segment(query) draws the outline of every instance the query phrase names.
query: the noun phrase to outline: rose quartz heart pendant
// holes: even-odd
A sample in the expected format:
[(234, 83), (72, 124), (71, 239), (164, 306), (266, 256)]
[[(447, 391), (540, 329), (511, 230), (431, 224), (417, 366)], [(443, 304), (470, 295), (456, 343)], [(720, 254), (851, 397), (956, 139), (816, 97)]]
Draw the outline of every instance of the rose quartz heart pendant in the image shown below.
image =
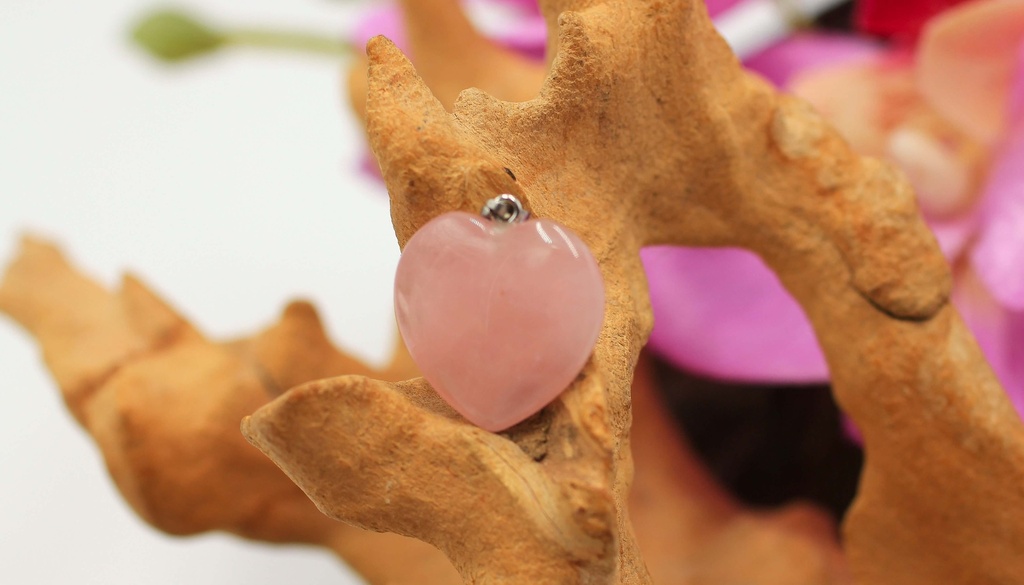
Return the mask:
[(412, 357), (426, 379), (443, 398), (468, 420), (491, 432), (503, 430), (533, 415), (558, 396), (576, 378), (594, 348), (603, 321), (604, 303), (603, 281), (597, 263), (584, 243), (568, 229), (549, 219), (535, 219), (520, 223), (501, 223), (463, 212), (449, 212), (429, 221), (408, 241), (398, 265), (395, 286), (395, 301), (398, 326)]

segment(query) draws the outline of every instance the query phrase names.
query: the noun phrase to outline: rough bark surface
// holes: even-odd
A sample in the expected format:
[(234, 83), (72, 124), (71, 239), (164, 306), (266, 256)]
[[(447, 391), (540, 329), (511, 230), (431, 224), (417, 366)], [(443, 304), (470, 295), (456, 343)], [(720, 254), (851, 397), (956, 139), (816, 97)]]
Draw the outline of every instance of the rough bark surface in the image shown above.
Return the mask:
[[(208, 340), (137, 279), (128, 275), (118, 291), (109, 291), (75, 270), (53, 245), (27, 238), (0, 282), (0, 308), (34, 336), (71, 412), (94, 439), (120, 492), (139, 515), (160, 530), (182, 536), (216, 529), (262, 541), (308, 543), (329, 546), (372, 582), (412, 582), (433, 570), (441, 584), (457, 582), (457, 575), (437, 551), (421, 542), (391, 534), (367, 533), (324, 517), (298, 488), (238, 432), (240, 420), (295, 384), (344, 372), (393, 380), (409, 378), (416, 370), (402, 347), (389, 368), (377, 372), (335, 349), (327, 339), (314, 309), (307, 302), (289, 304), (276, 324), (249, 338), (223, 343)], [(411, 560), (409, 565), (383, 562), (382, 551)]]
[[(0, 286), (0, 305), (38, 338), (72, 411), (96, 438), (122, 491), (138, 512), (161, 529), (182, 534), (216, 528), (266, 540), (312, 542), (332, 547), (373, 583), (710, 584), (725, 583), (1008, 584), (1024, 576), (1024, 429), (972, 338), (949, 303), (950, 274), (902, 176), (879, 161), (858, 157), (813, 110), (744, 72), (712, 27), (701, 3), (677, 0), (541, 2), (558, 40), (551, 43), (553, 60), (536, 98), (508, 103), (478, 90), (462, 91), (449, 113), (402, 54), (385, 38), (370, 42), (365, 112), (369, 136), (390, 193), (395, 231), (402, 246), (428, 219), (449, 210), (475, 211), (495, 193), (514, 193), (536, 214), (562, 222), (586, 240), (602, 268), (608, 298), (604, 328), (591, 361), (564, 394), (543, 412), (503, 434), (490, 434), (463, 422), (401, 358), (387, 372), (373, 372), (329, 346), (309, 305), (290, 305), (279, 324), (246, 341), (211, 343), (131, 278), (119, 293), (108, 293), (72, 271), (52, 248), (29, 241)], [(638, 251), (649, 244), (745, 247), (764, 258), (809, 315), (828, 359), (837, 400), (864, 434), (867, 457), (858, 497), (842, 528), (843, 555), (819, 513), (798, 505), (770, 515), (744, 511), (713, 485), (656, 404), (639, 354), (653, 323)], [(237, 436), (237, 420), (254, 411), (243, 423), (244, 436), (274, 461), (333, 522), (318, 514), (297, 489)], [(453, 4), (432, 0), (438, 11)]]
[[(868, 458), (859, 496), (843, 530), (854, 577), (865, 583), (929, 583), (956, 576), (959, 582), (1010, 583), (1024, 572), (1024, 444), (1019, 421), (948, 300), (950, 276), (919, 214), (905, 178), (879, 161), (858, 157), (812, 109), (743, 73), (715, 33), (699, 3), (676, 1), (606, 2), (541, 2), (558, 35), (552, 68), (535, 100), (511, 104), (474, 90), (463, 92), (446, 115), (405, 61), (384, 41), (372, 42), (365, 108), (369, 135), (391, 193), (396, 228), (401, 242), (438, 209), (472, 209), (490, 193), (508, 191), (524, 197), (537, 213), (565, 222), (582, 235), (599, 256), (610, 289), (609, 319), (594, 363), (609, 370), (635, 359), (631, 333), (644, 337), (650, 322), (635, 251), (644, 244), (744, 246), (763, 257), (811, 317), (830, 364), (838, 400), (864, 432)], [(456, 80), (436, 65), (434, 41), (419, 34), (412, 3), (406, 3), (413, 55), (427, 59), (424, 74), (445, 105)], [(614, 461), (618, 461), (625, 386), (609, 372), (603, 396)], [(504, 96), (500, 83), (487, 88), (505, 99), (518, 99), (531, 76), (512, 70), (524, 83)], [(632, 562), (624, 557), (618, 579), (628, 583)], [(625, 526), (619, 525), (620, 551), (631, 551)], [(967, 486), (950, 469), (975, 469)], [(519, 181), (511, 182), (496, 171), (511, 168)], [(612, 486), (628, 485), (629, 478), (616, 475)], [(623, 320), (618, 308), (637, 311)], [(622, 464), (611, 473), (629, 473)]]

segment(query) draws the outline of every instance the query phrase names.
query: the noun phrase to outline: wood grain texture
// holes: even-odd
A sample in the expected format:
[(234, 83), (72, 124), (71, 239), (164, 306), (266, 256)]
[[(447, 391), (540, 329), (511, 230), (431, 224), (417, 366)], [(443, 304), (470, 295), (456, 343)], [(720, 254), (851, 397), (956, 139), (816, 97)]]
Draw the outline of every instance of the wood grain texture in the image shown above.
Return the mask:
[[(544, 411), (502, 434), (487, 433), (463, 421), (420, 379), (402, 351), (386, 371), (372, 371), (329, 346), (310, 305), (291, 304), (279, 323), (250, 339), (212, 343), (133, 278), (118, 292), (105, 291), (70, 268), (55, 249), (29, 240), (0, 285), (0, 307), (35, 335), (72, 411), (97, 440), (119, 487), (136, 510), (157, 527), (177, 534), (217, 529), (264, 540), (310, 542), (329, 546), (374, 584), (623, 584), (1010, 584), (1024, 576), (1024, 429), (967, 329), (949, 303), (950, 273), (903, 177), (886, 164), (856, 155), (815, 111), (744, 72), (712, 26), (701, 3), (683, 0), (549, 0), (541, 3), (553, 35), (550, 65), (528, 65), (503, 52), (452, 49), (483, 46), (452, 0), (432, 0), (407, 13), (423, 77), (394, 45), (381, 37), (369, 43), (363, 95), (368, 135), (389, 191), (394, 229), (402, 246), (428, 220), (448, 210), (475, 211), (495, 193), (515, 193), (535, 215), (557, 220), (579, 234), (599, 261), (607, 292), (604, 326), (593, 356), (574, 383)], [(867, 456), (859, 493), (842, 529), (842, 551), (824, 514), (799, 503), (774, 512), (747, 511), (715, 485), (659, 406), (640, 352), (653, 325), (639, 249), (650, 244), (744, 247), (762, 256), (809, 315), (828, 360), (837, 401), (863, 432)], [(451, 37), (431, 32), (430, 18), (450, 23)], [(237, 434), (242, 417), (243, 435), (285, 471), (283, 475)], [(459, 90), (479, 80), (484, 89)]]

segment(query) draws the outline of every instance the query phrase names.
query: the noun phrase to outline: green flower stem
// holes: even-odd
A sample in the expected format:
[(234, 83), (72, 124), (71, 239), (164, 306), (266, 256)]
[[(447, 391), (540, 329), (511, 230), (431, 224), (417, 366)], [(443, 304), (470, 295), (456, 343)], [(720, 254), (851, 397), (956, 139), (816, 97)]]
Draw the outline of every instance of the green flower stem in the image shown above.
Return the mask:
[(186, 12), (174, 9), (162, 9), (148, 14), (141, 18), (132, 29), (132, 37), (137, 44), (155, 57), (166, 62), (181, 62), (214, 52), (226, 46), (241, 46), (293, 51), (337, 57), (352, 54), (351, 47), (337, 38), (323, 36), (297, 31), (282, 31), (264, 28), (245, 28), (223, 31)]
[(223, 37), (225, 44), (237, 46), (254, 47), (278, 50), (287, 50), (331, 56), (346, 56), (352, 53), (351, 46), (335, 38), (294, 31), (282, 31), (267, 29), (236, 29), (223, 32)]

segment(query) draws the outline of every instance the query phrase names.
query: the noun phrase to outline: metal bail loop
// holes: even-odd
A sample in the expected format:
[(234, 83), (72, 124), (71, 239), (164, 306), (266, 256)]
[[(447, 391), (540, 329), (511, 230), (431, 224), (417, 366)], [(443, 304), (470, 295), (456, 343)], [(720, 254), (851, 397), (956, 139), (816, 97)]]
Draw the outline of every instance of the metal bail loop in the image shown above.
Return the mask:
[(510, 224), (524, 222), (529, 216), (529, 212), (525, 209), (520, 201), (514, 196), (510, 194), (502, 194), (487, 201), (484, 205), (481, 211), (481, 215), (490, 220)]

